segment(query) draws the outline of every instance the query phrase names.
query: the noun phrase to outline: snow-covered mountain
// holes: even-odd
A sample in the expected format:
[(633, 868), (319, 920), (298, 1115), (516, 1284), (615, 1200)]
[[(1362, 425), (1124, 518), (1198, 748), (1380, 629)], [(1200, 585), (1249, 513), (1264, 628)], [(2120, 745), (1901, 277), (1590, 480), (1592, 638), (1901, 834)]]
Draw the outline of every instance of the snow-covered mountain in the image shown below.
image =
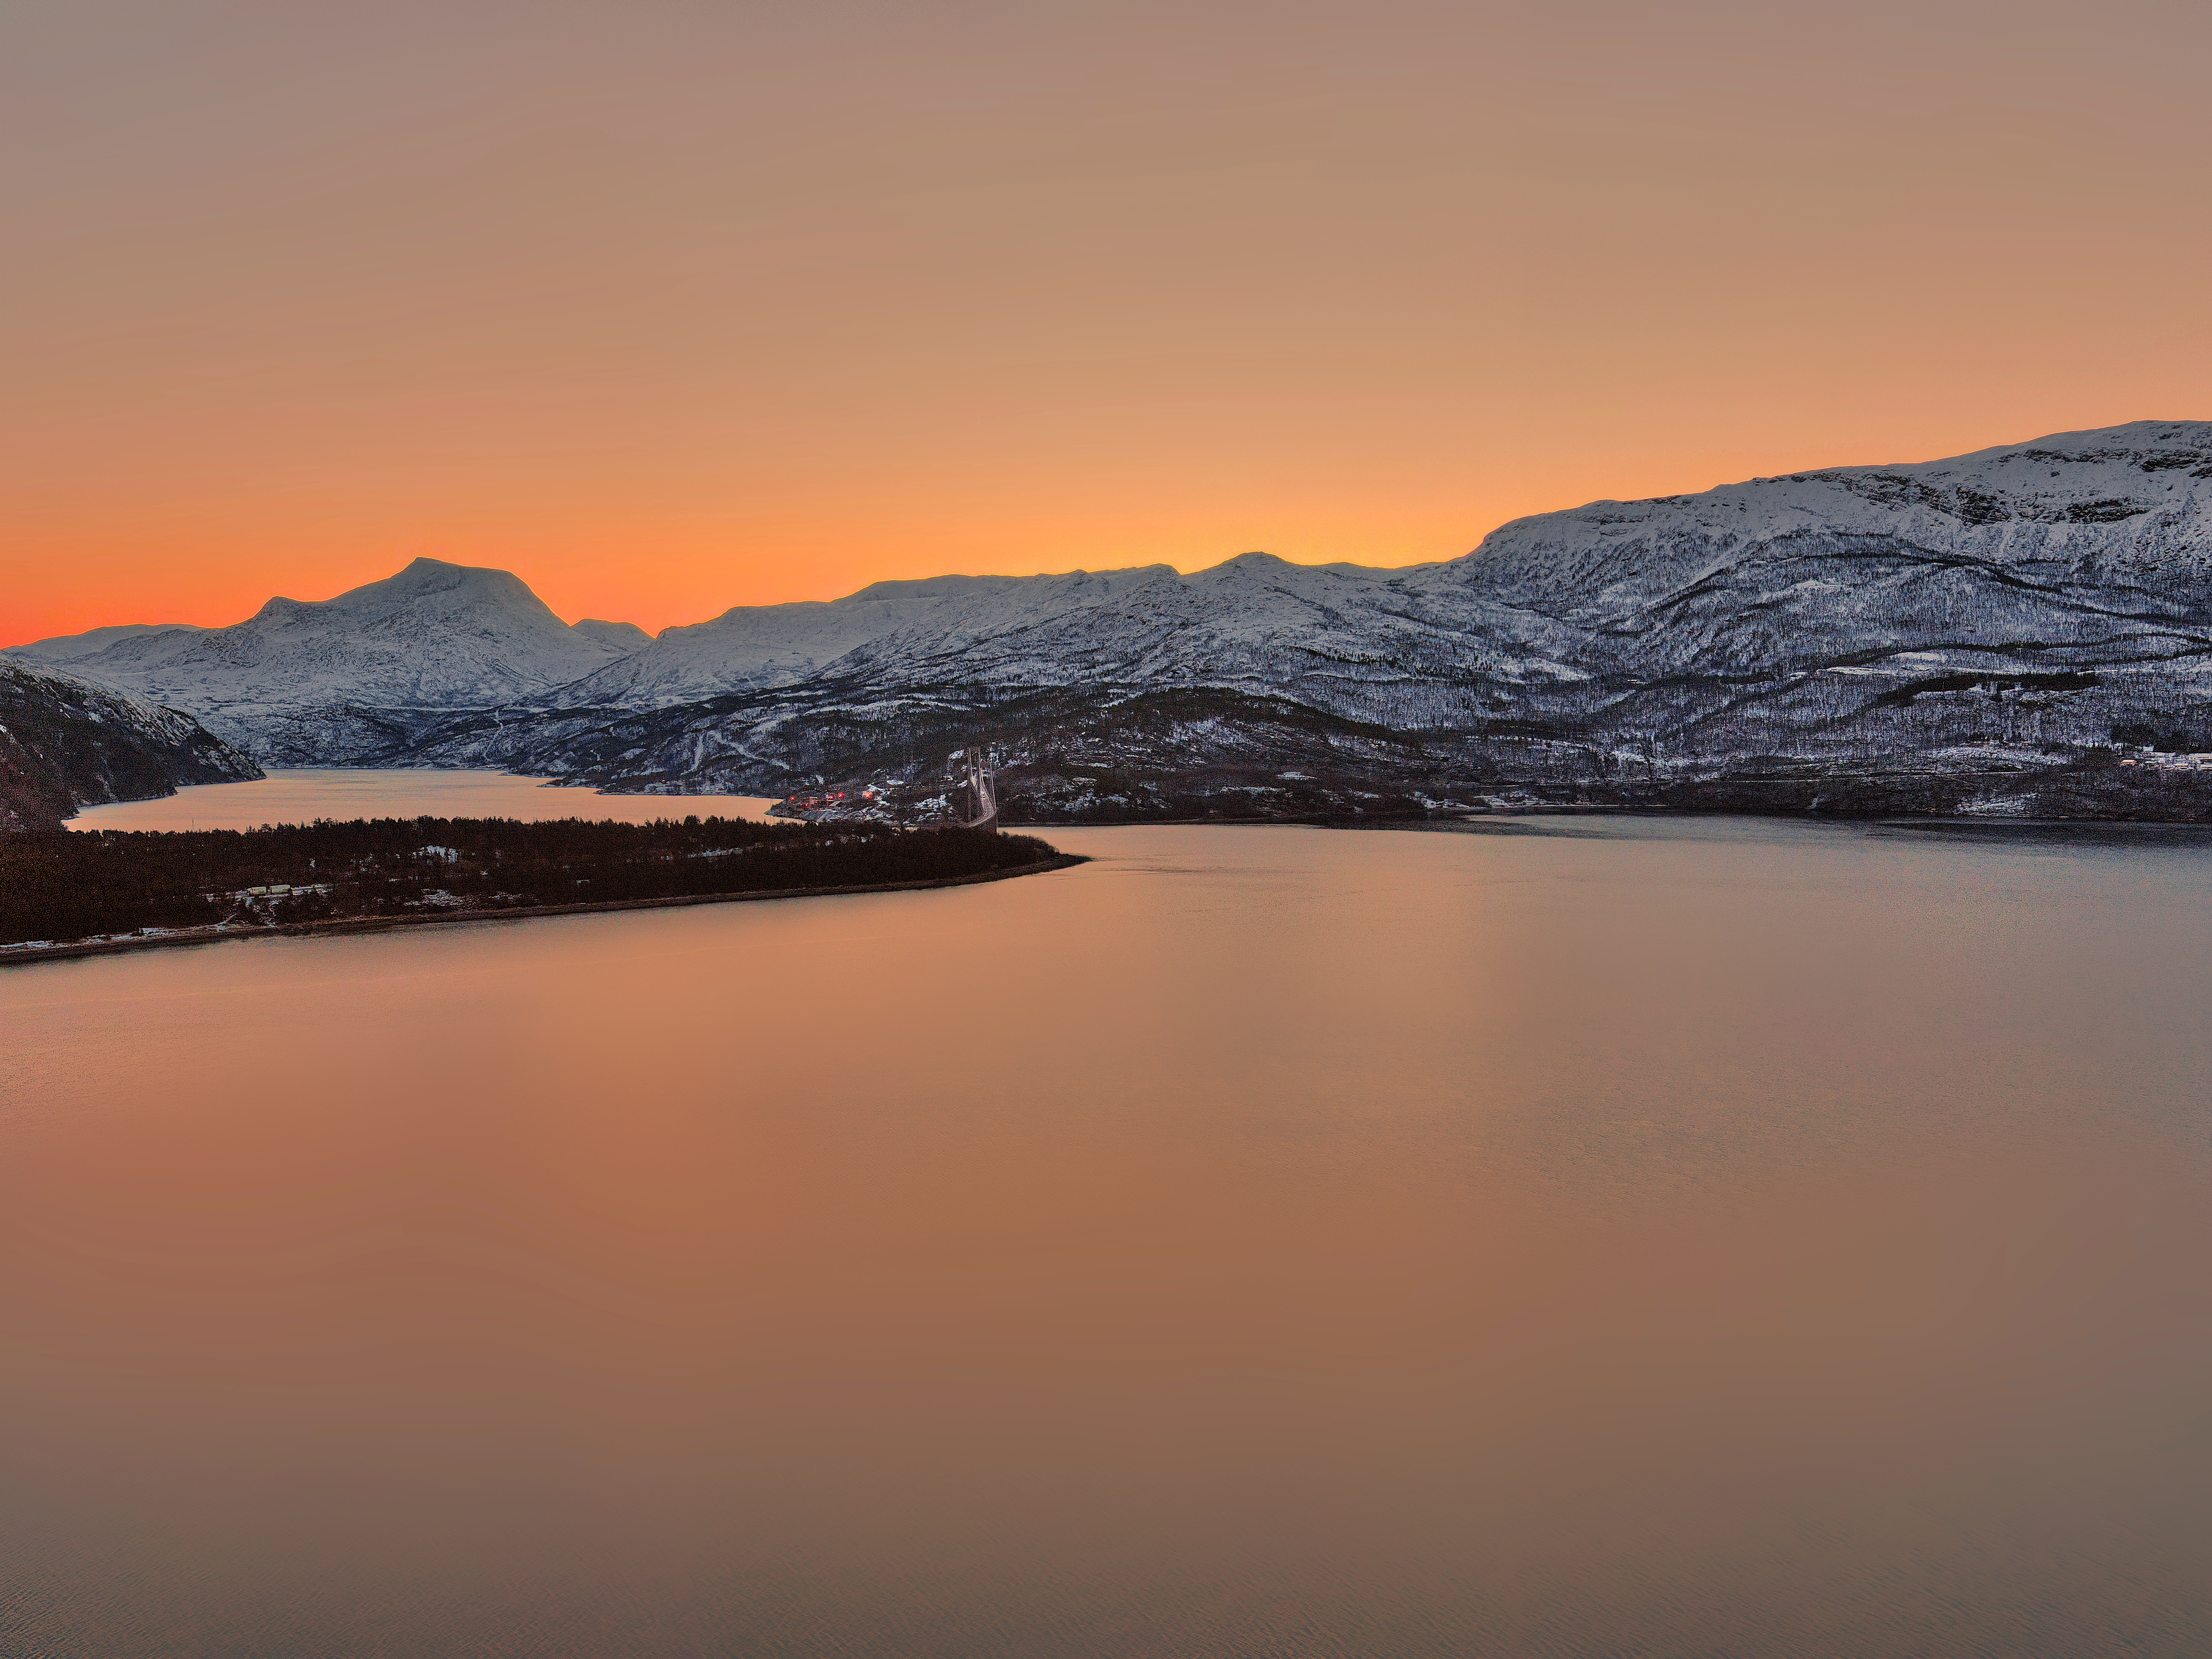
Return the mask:
[(264, 759), (291, 763), (342, 762), (387, 748), (421, 718), (516, 702), (578, 679), (621, 657), (625, 647), (565, 624), (517, 578), (506, 572), (418, 559), (395, 575), (318, 603), (273, 598), (248, 620), (227, 628), (137, 633), (71, 659), (73, 672), (106, 685), (186, 710), (219, 734)]
[(1640, 502), (1602, 502), (1510, 523), (1465, 558), (1403, 570), (1295, 566), (1254, 555), (1186, 577), (1160, 568), (1093, 574), (886, 585), (830, 605), (738, 610), (523, 707), (429, 733), (420, 751), (651, 789), (775, 788), (794, 779), (898, 771), (976, 735), (1000, 743), (1042, 792), (1107, 771), (1219, 773), (1224, 788), (1270, 791), (1275, 773), (1348, 769), (1369, 783), (1511, 781), (1613, 788), (1767, 767), (1918, 767), (1974, 775), (2106, 750), (2116, 731), (2212, 750), (2212, 423), (2142, 422), (1922, 464), (1820, 470)]
[(2212, 423), (2171, 421), (2069, 434), (1932, 463), (1814, 471), (1638, 502), (1605, 501), (1507, 524), (1464, 558), (1401, 570), (1297, 566), (1255, 553), (1188, 576), (1167, 568), (883, 583), (836, 602), (742, 608), (647, 641), (558, 622), (511, 576), (428, 563), (319, 607), (279, 601), (239, 629), (125, 639), (79, 661), (79, 672), (161, 696), (286, 757), (502, 765), (617, 787), (683, 792), (781, 790), (810, 779), (926, 772), (947, 750), (987, 738), (1014, 757), (1009, 801), (1109, 800), (1146, 787), (1305, 799), (1316, 777), (1339, 777), (1339, 800), (1518, 783), (1620, 793), (1722, 776), (1987, 774), (2090, 762), (2116, 741), (2212, 751)]
[(539, 707), (665, 708), (740, 692), (815, 681), (913, 686), (934, 679), (1012, 688), (1096, 683), (1194, 685), (1308, 696), (1342, 713), (1456, 719), (1498, 686), (1553, 688), (1609, 678), (1827, 665), (1832, 657), (1941, 645), (1963, 626), (1969, 654), (2006, 642), (2084, 646), (2112, 635), (2111, 620), (2182, 622), (2203, 610), (2212, 578), (2212, 424), (2147, 422), (2042, 440), (1933, 464), (1814, 471), (1643, 502), (1604, 502), (1510, 523), (1465, 558), (1403, 570), (1296, 566), (1255, 553), (1186, 577), (1166, 567), (1029, 578), (952, 577), (877, 585), (836, 603), (735, 609), (710, 623), (677, 629), (589, 678), (530, 700)]
[(2139, 625), (2202, 615), (2212, 583), (2212, 422), (2149, 422), (2058, 435), (1927, 464), (1814, 471), (1639, 502), (1605, 502), (1516, 521), (1492, 534), (1469, 558), (1431, 568), (1423, 585), (1432, 594), (1450, 587), (1537, 611), (1611, 641), (1606, 664), (1676, 668), (1711, 659), (1730, 668), (1775, 657), (1812, 662), (1838, 644), (1854, 651), (1955, 635), (1971, 648), (2021, 640), (2007, 619), (2034, 619), (2036, 639), (2079, 644)]
[(1597, 735), (1624, 731), (1692, 755), (1912, 753), (1971, 742), (2104, 744), (2115, 726), (2150, 723), (2204, 748), (2212, 638), (2212, 422), (2160, 421), (2053, 436), (1934, 463), (1808, 471), (1644, 502), (1603, 502), (1504, 526), (1468, 558), (1431, 569), (1420, 584), (1433, 597), (1450, 588), (1534, 611), (1588, 635), (1579, 664), (1593, 675), (1595, 696), (1566, 702), (1560, 715)]
[(2142, 422), (2114, 428), (2059, 434), (1934, 462), (1811, 471), (1637, 502), (1604, 501), (1515, 521), (1493, 533), (1457, 573), (1495, 588), (1611, 621), (1658, 587), (1679, 586), (1727, 568), (1753, 548), (1803, 537), (1875, 537), (2115, 586), (2203, 577), (2208, 550), (2205, 479), (2212, 477), (2212, 422)]
[(121, 696), (62, 672), (0, 658), (0, 830), (51, 830), (83, 805), (167, 796), (180, 784), (236, 781), (260, 776), (259, 768), (182, 714)]
[(648, 647), (579, 682), (527, 700), (532, 708), (665, 708), (783, 686), (875, 684), (913, 688), (939, 684), (1020, 690), (1074, 685), (1222, 685), (1270, 695), (1302, 688), (1329, 702), (1389, 710), (1401, 689), (1434, 677), (1479, 673), (1508, 679), (1575, 678), (1553, 654), (1572, 648), (1580, 635), (1534, 614), (1453, 591), (1431, 601), (1409, 580), (1416, 574), (1346, 565), (1302, 566), (1255, 552), (1188, 576), (1165, 566), (1028, 577), (951, 577), (879, 583), (835, 602), (736, 608), (708, 623), (668, 629)]

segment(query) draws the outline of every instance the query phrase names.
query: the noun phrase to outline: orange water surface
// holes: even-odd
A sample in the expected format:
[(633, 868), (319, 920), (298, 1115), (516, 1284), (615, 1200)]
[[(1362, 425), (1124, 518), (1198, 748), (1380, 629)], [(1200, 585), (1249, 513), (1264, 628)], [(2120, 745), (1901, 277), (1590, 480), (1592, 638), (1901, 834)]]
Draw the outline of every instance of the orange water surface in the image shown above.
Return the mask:
[(2212, 848), (2156, 837), (2015, 845), (1847, 827), (1601, 820), (1476, 834), (1155, 827), (1050, 832), (1088, 866), (978, 888), (237, 944), (0, 969), (0, 1535), (9, 1651), (42, 1656), (2200, 1656), (2212, 1638)]

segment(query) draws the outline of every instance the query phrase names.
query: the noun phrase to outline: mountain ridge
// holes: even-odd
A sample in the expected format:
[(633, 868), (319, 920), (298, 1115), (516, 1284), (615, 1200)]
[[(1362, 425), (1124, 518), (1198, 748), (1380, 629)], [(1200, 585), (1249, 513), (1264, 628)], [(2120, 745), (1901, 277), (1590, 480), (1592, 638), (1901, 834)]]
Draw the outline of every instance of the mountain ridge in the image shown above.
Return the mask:
[[(1319, 766), (1347, 811), (1363, 799), (1458, 799), (1506, 785), (1623, 797), (1632, 777), (1647, 793), (1785, 768), (1969, 773), (2072, 761), (2146, 728), (2166, 744), (2212, 748), (2212, 422), (2142, 422), (1995, 447), (1939, 461), (1816, 469), (1637, 501), (1605, 501), (1504, 524), (1461, 558), (1396, 568), (1300, 565), (1253, 553), (1188, 575), (1164, 565), (1026, 577), (954, 576), (875, 584), (838, 600), (734, 609), (624, 650), (541, 619), (601, 659), (564, 679), (559, 659), (481, 665), (465, 699), (381, 683), (260, 688), (260, 705), (180, 683), (181, 665), (216, 665), (235, 630), (120, 641), (79, 663), (92, 676), (159, 658), (169, 679), (140, 678), (216, 726), (231, 720), (264, 751), (353, 762), (498, 765), (624, 790), (784, 792), (833, 777), (920, 778), (970, 738), (1000, 745), (1012, 769), (1007, 799), (1042, 812), (1099, 794), (1097, 776), (1111, 773), (1146, 799), (1310, 798)], [(505, 572), (475, 574), (507, 618), (543, 605)], [(295, 624), (296, 601), (275, 601), (251, 623), (270, 634)], [(381, 586), (461, 569), (421, 562)], [(425, 608), (398, 605), (419, 630)]]

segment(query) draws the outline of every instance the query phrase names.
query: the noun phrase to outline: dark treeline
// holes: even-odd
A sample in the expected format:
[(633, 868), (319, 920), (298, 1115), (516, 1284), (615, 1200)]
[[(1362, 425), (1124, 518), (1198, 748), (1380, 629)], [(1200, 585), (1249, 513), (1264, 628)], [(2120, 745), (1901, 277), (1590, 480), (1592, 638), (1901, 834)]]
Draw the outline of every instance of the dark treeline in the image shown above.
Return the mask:
[(982, 873), (1039, 861), (1054, 851), (1038, 839), (947, 827), (904, 830), (873, 824), (787, 825), (695, 817), (653, 823), (435, 818), (328, 821), (241, 830), (173, 832), (59, 831), (0, 835), (0, 943), (83, 938), (234, 921), (249, 925), (916, 881)]

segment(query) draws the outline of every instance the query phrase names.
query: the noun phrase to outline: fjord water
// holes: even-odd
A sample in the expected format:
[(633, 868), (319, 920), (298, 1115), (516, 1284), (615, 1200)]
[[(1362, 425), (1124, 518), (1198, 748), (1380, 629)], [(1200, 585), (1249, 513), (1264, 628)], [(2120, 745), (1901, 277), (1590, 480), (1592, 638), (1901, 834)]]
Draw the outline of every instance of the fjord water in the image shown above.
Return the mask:
[(763, 819), (774, 799), (732, 796), (612, 795), (555, 786), (543, 780), (477, 769), (271, 769), (264, 778), (246, 783), (186, 787), (165, 798), (82, 808), (70, 828), (123, 831), (249, 828), (268, 823), (386, 816), (508, 818), (532, 821), (574, 817), (641, 822), (686, 814)]
[(1089, 866), (978, 888), (212, 946), (0, 971), (0, 1443), (12, 1650), (42, 1655), (1756, 1656), (2203, 1654), (2212, 1647), (2212, 847), (2146, 834), (2021, 842), (1734, 821), (1543, 821), (1504, 835), (1158, 827), (1051, 832)]

